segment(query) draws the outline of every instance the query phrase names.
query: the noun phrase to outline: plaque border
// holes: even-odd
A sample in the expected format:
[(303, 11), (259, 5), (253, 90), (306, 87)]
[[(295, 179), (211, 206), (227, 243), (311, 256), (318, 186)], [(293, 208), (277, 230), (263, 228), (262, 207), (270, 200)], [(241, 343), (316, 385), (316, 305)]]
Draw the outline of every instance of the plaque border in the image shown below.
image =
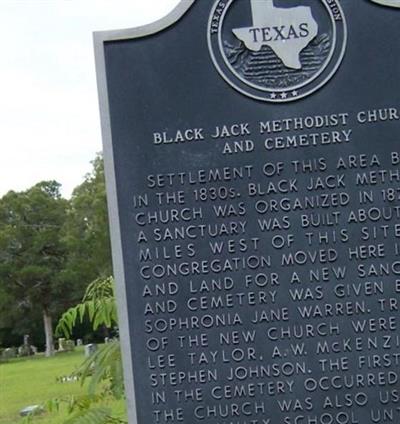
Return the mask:
[(400, 8), (400, 4), (398, 1), (394, 0), (373, 0), (371, 1), (378, 5), (392, 7), (396, 8)]
[(97, 31), (93, 33), (97, 86), (104, 161), (111, 242), (113, 267), (116, 286), (116, 296), (118, 307), (119, 326), (122, 360), (123, 364), (127, 414), (129, 424), (138, 424), (134, 378), (132, 359), (132, 346), (131, 342), (127, 299), (126, 292), (126, 278), (122, 250), (121, 229), (120, 225), (115, 168), (109, 104), (109, 97), (107, 85), (106, 66), (104, 49), (107, 42), (128, 40), (153, 35), (166, 29), (179, 21), (193, 5), (198, 0), (181, 0), (173, 10), (164, 17), (150, 24), (126, 29), (117, 30)]

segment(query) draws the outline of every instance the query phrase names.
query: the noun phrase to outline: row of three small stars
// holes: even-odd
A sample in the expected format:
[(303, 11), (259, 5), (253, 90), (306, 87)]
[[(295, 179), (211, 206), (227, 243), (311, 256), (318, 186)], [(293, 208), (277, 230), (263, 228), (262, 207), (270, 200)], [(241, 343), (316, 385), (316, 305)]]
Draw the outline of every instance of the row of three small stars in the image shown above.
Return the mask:
[(291, 93), (283, 92), (279, 94), (275, 93), (271, 93), (270, 97), (272, 98), (270, 99), (276, 99), (280, 97), (282, 99), (286, 99), (290, 93), (294, 98), (295, 97), (299, 94), (298, 93), (296, 90), (292, 92)]

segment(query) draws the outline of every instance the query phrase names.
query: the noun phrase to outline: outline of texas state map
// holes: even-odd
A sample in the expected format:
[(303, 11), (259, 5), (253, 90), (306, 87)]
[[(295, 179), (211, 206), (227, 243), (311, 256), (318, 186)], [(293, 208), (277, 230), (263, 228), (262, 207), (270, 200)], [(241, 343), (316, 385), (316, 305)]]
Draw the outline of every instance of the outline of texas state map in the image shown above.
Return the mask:
[(301, 6), (290, 8), (276, 8), (273, 0), (251, 0), (251, 4), (253, 21), (253, 26), (249, 27), (234, 29), (232, 31), (239, 40), (243, 42), (248, 49), (254, 51), (260, 51), (263, 46), (269, 46), (282, 61), (286, 67), (297, 69), (301, 69), (302, 65), (300, 59), (300, 54), (318, 34), (318, 25), (314, 18), (310, 7), (305, 6)]

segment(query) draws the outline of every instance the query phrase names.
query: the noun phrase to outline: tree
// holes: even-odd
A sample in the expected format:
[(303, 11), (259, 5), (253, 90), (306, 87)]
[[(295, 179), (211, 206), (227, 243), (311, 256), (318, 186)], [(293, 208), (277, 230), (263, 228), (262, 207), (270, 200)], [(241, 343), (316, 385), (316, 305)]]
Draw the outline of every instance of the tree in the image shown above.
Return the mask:
[[(101, 155), (97, 155), (92, 164), (92, 170), (74, 191), (70, 201), (61, 198), (59, 184), (53, 181), (40, 183), (25, 192), (18, 193), (11, 191), (0, 200), (0, 344), (11, 345), (22, 339), (22, 335), (28, 333), (35, 336), (34, 341), (40, 344), (45, 340), (37, 330), (42, 326), (42, 322), (46, 322), (46, 345), (52, 346), (53, 342), (50, 338), (51, 320), (72, 305), (79, 302), (89, 283), (97, 278), (111, 275), (111, 251), (110, 247), (103, 161)], [(91, 331), (86, 322), (78, 329), (82, 336)], [(47, 248), (41, 252), (41, 247), (47, 240), (54, 247), (51, 251)], [(40, 281), (37, 286), (32, 282), (38, 279), (40, 273)], [(50, 347), (46, 353), (51, 354)]]
[(3, 285), (0, 280), (0, 346), (8, 347), (13, 346), (18, 346), (22, 344), (23, 340), (22, 336), (28, 334), (31, 336), (30, 341), (36, 346), (45, 346), (45, 336), (43, 332), (43, 320), (40, 308), (34, 308), (30, 307), (24, 302), (20, 302), (15, 298), (13, 293)]
[(66, 217), (67, 201), (60, 196), (60, 184), (54, 181), (45, 181), (37, 184), (26, 191), (17, 193), (12, 191), (5, 195), (0, 201), (0, 284), (13, 300), (14, 308), (21, 310), (26, 314), (35, 314), (39, 307), (42, 315), (46, 344), (46, 356), (50, 356), (54, 353), (53, 330), (53, 317), (69, 303), (71, 289), (60, 276), (66, 260), (66, 248), (61, 236), (61, 230), (65, 223)]
[(68, 258), (64, 272), (64, 278), (71, 283), (82, 288), (75, 303), (80, 300), (85, 289), (90, 282), (100, 277), (106, 277), (112, 274), (111, 253), (108, 220), (106, 195), (103, 160), (101, 155), (97, 155), (92, 164), (92, 171), (86, 175), (83, 183), (74, 190), (70, 201), (66, 223), (64, 230), (64, 240), (68, 249)]

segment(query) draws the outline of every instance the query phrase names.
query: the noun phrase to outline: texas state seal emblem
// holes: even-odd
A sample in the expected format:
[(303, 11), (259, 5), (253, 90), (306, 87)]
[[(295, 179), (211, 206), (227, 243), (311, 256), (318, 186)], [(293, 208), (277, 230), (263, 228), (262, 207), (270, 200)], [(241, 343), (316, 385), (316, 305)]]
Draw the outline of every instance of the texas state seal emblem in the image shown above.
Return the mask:
[(344, 14), (338, 0), (219, 0), (213, 5), (208, 28), (208, 43), (213, 62), (221, 76), (236, 90), (252, 98), (269, 102), (289, 102), (308, 96), (326, 84), (338, 70), (345, 52), (347, 40), (347, 28)]

